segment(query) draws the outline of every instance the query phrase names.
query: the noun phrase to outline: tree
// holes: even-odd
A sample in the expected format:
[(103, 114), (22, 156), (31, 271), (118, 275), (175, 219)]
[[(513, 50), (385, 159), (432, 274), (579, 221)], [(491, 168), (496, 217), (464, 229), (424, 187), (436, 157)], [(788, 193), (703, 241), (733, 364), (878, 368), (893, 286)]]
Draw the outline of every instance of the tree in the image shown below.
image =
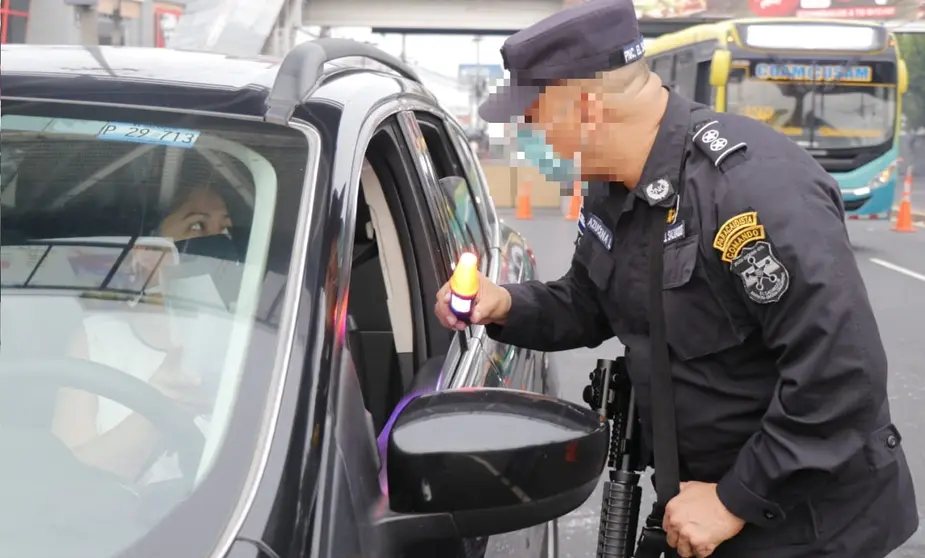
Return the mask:
[(908, 130), (913, 131), (925, 127), (925, 34), (920, 33), (899, 34), (898, 39), (901, 54), (906, 63), (909, 75), (909, 89), (903, 100), (903, 111), (906, 118)]

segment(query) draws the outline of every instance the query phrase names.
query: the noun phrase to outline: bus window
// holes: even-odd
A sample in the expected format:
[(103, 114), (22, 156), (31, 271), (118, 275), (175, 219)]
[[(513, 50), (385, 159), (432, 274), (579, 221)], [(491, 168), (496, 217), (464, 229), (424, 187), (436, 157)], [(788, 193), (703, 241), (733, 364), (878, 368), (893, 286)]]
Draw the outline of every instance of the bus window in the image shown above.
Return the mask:
[(675, 89), (678, 93), (687, 98), (693, 100), (695, 97), (696, 81), (697, 75), (692, 52), (688, 50), (675, 55), (675, 68), (674, 81)]
[(696, 82), (694, 100), (710, 107), (714, 107), (715, 98), (714, 94), (714, 90), (710, 83), (711, 62), (707, 61), (697, 64), (696, 77)]
[(666, 56), (661, 56), (650, 60), (650, 69), (658, 75), (659, 75), (665, 85), (674, 85), (674, 77), (673, 73), (674, 67), (674, 55), (668, 55)]
[[(893, 139), (896, 117), (895, 71), (892, 63), (879, 61), (855, 66), (867, 72), (868, 79), (859, 83), (847, 80), (814, 81), (792, 76), (786, 76), (774, 79), (764, 77), (763, 73), (771, 64), (764, 62), (753, 62), (748, 66), (735, 64), (731, 71), (727, 91), (727, 112), (741, 114), (767, 123), (794, 140), (803, 147), (825, 149), (869, 147), (881, 145)], [(844, 64), (817, 65), (821, 69), (831, 68), (844, 72)], [(810, 65), (794, 63), (788, 71), (794, 72)]]

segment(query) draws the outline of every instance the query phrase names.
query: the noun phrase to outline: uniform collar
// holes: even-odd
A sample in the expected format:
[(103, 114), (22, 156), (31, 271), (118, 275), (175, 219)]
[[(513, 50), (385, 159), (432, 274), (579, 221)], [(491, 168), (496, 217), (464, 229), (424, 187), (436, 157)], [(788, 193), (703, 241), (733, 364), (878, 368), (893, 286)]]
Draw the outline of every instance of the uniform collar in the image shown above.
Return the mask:
[[(668, 103), (651, 150), (636, 188), (632, 192), (650, 205), (669, 207), (673, 205), (680, 189), (681, 170), (684, 160), (684, 156), (691, 119), (691, 103), (668, 88), (669, 94)], [(632, 204), (634, 196), (629, 196), (625, 203)]]

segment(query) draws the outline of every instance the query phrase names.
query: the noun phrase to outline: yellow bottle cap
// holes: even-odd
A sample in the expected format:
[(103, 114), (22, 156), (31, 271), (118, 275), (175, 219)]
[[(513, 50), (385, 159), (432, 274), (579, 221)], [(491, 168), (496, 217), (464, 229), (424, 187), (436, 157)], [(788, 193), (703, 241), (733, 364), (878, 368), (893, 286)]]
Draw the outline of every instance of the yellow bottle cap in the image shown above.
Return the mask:
[(453, 292), (459, 296), (466, 297), (474, 297), (478, 292), (479, 287), (478, 264), (478, 260), (476, 255), (467, 251), (461, 255), (450, 280), (450, 287)]

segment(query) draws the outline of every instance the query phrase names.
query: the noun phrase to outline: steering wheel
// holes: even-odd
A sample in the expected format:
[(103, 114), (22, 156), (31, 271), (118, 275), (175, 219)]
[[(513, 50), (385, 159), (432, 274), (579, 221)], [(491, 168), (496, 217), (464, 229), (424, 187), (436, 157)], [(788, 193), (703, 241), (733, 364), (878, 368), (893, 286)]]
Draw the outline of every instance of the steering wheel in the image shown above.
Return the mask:
[[(67, 387), (81, 390), (101, 396), (123, 405), (148, 419), (167, 441), (165, 445), (177, 451), (179, 468), (185, 479), (195, 478), (205, 443), (204, 436), (194, 421), (196, 415), (182, 407), (153, 387), (133, 376), (106, 365), (88, 360), (58, 357), (52, 358), (20, 358), (2, 357), (0, 361), (0, 390), (6, 393), (15, 393), (15, 387), (24, 384), (54, 387)], [(17, 425), (15, 417), (4, 417), (4, 427), (15, 429)]]
[[(113, 555), (147, 532), (165, 508), (152, 509), (149, 500), (108, 472), (83, 463), (44, 426), (35, 424), (32, 398), (24, 398), (23, 413), (5, 412), (0, 420), (0, 493), (4, 494), (0, 507), (0, 540), (16, 555), (51, 555), (72, 554), (103, 556)], [(0, 393), (6, 395), (47, 390), (52, 401), (57, 388), (68, 387), (87, 391), (119, 403), (147, 418), (162, 434), (166, 446), (176, 450), (184, 487), (193, 485), (206, 439), (194, 422), (195, 415), (138, 378), (99, 363), (72, 358), (22, 358), (0, 357)]]

